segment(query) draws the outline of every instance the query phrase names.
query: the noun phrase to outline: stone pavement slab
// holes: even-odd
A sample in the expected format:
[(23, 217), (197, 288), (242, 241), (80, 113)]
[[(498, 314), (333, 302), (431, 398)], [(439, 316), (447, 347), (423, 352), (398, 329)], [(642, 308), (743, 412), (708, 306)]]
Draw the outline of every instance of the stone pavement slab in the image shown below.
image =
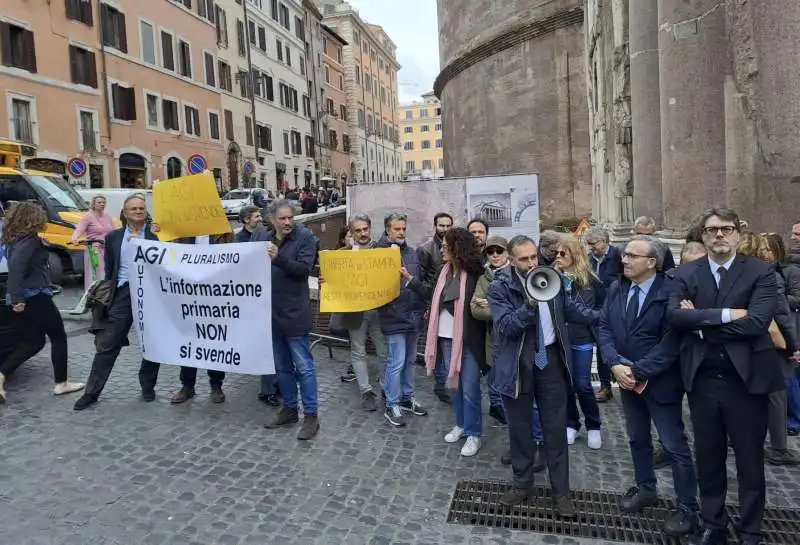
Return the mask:
[[(18, 545), (303, 544), (464, 544), (599, 543), (523, 532), (446, 524), (446, 516), (456, 482), (462, 479), (508, 478), (510, 470), (498, 461), (507, 444), (506, 428), (494, 427), (486, 416), (484, 447), (475, 458), (461, 458), (459, 445), (446, 445), (442, 438), (452, 425), (451, 410), (434, 399), (431, 382), (418, 367), (416, 384), (419, 400), (431, 410), (430, 417), (413, 417), (406, 429), (392, 429), (379, 413), (362, 412), (356, 384), (344, 384), (338, 379), (346, 364), (346, 351), (335, 348), (333, 361), (323, 346), (315, 349), (319, 381), (321, 431), (316, 440), (304, 443), (295, 440), (297, 429), (265, 430), (262, 424), (277, 411), (257, 402), (258, 378), (232, 374), (225, 380), (226, 404), (210, 404), (204, 371), (198, 374), (198, 396), (184, 405), (170, 406), (168, 393), (179, 386), (177, 366), (162, 366), (156, 402), (147, 404), (140, 400), (137, 374), (140, 357), (132, 335), (133, 346), (124, 349), (101, 400), (94, 408), (76, 414), (71, 408), (76, 396), (53, 397), (48, 349), (21, 368), (8, 385), (9, 404), (0, 407), (0, 543)], [(590, 452), (582, 435), (570, 451), (572, 487), (623, 491), (634, 482), (619, 400), (603, 405), (604, 449)], [(800, 507), (800, 469), (769, 468), (768, 473), (768, 501), (775, 506)], [(93, 337), (82, 331), (87, 322), (70, 320), (70, 377), (85, 381), (93, 353)], [(661, 494), (671, 495), (670, 472), (659, 471)], [(62, 309), (74, 293), (69, 290), (57, 300)], [(546, 484), (546, 476), (539, 474), (537, 483)]]

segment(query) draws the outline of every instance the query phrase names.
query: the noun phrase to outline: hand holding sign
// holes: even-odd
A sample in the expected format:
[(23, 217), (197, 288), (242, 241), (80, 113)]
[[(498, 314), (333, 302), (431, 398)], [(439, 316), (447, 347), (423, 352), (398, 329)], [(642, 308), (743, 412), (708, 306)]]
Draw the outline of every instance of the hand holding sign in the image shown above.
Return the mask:
[(154, 216), (161, 229), (160, 240), (169, 241), (179, 238), (230, 233), (231, 229), (217, 191), (213, 175), (204, 173), (197, 175), (187, 176), (163, 181), (153, 186)]
[(400, 279), (397, 271), (402, 267), (399, 248), (382, 248), (384, 249), (342, 250), (320, 252), (320, 262), (321, 276), (325, 277), (325, 282), (320, 284), (320, 312), (354, 312), (370, 310), (380, 307), (396, 299), (400, 293)]

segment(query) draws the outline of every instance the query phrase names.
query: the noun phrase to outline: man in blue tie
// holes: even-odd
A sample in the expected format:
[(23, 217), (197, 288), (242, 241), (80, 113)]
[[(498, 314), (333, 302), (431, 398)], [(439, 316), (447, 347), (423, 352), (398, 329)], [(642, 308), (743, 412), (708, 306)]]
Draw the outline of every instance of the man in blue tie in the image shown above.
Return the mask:
[(622, 502), (622, 510), (627, 513), (636, 513), (656, 503), (657, 499), (651, 432), (651, 420), (655, 425), (672, 467), (673, 484), (677, 497), (678, 509), (664, 522), (664, 532), (675, 537), (689, 534), (696, 529), (698, 508), (696, 474), (682, 419), (682, 402), (684, 393), (679, 362), (679, 334), (669, 327), (666, 316), (668, 310), (670, 281), (661, 272), (667, 247), (661, 240), (648, 235), (636, 235), (628, 242), (622, 255), (624, 277), (610, 287), (602, 312), (599, 329), (600, 352), (619, 383), (634, 470), (636, 484), (627, 491)]
[(533, 403), (538, 402), (547, 462), (555, 512), (563, 518), (576, 518), (576, 512), (569, 497), (570, 489), (566, 422), (571, 346), (566, 325), (567, 320), (591, 326), (599, 319), (599, 313), (567, 298), (563, 290), (548, 302), (532, 300), (526, 290), (526, 277), (538, 266), (537, 246), (528, 236), (513, 237), (506, 248), (512, 265), (507, 275), (501, 275), (490, 285), (488, 299), (494, 323), (495, 351), (494, 369), (497, 387), (504, 397), (509, 432), (511, 463), (514, 476), (512, 486), (499, 500), (504, 505), (517, 505), (529, 497), (534, 483), (534, 462), (537, 449), (532, 436)]

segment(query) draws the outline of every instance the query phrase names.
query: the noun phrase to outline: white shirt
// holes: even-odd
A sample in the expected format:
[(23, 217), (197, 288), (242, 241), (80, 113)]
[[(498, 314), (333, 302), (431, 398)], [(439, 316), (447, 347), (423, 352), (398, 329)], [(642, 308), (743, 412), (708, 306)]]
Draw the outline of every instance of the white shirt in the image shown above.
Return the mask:
[(439, 316), (439, 320), (438, 337), (453, 339), (454, 323), (454, 316), (450, 312), (446, 310), (442, 310)]
[(196, 236), (195, 239), (195, 244), (198, 245), (210, 245), (210, 238), (209, 234), (204, 236)]
[(538, 302), (539, 318), (543, 333), (545, 346), (550, 346), (556, 342), (556, 334), (552, 318), (548, 304), (545, 302)]
[[(716, 263), (709, 258), (708, 261), (713, 278), (714, 277), (717, 287), (719, 288), (721, 282), (721, 278), (719, 274), (719, 268), (724, 267), (729, 272), (736, 255), (735, 255), (722, 265)], [(722, 323), (728, 323), (732, 321), (731, 314), (731, 309), (726, 308), (722, 310), (721, 317)]]
[(124, 232), (120, 252), (120, 260), (118, 272), (118, 279), (117, 288), (129, 282), (128, 275), (128, 265), (134, 260), (136, 252), (136, 246), (130, 243), (131, 238), (144, 238), (144, 226), (138, 235), (135, 235), (128, 225)]

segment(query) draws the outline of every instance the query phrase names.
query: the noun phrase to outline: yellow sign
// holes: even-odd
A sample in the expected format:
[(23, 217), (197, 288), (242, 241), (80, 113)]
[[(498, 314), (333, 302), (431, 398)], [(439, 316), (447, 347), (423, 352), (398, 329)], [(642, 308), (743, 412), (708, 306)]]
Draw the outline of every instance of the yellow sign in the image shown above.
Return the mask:
[(159, 239), (163, 241), (170, 241), (178, 238), (222, 234), (231, 232), (231, 226), (227, 218), (219, 196), (213, 176), (209, 173), (181, 177), (159, 182), (153, 185), (154, 219), (160, 226)]
[(356, 312), (374, 309), (389, 303), (400, 295), (400, 276), (401, 260), (399, 248), (380, 249), (322, 251), (319, 255), (321, 276), (324, 280), (320, 289), (320, 312)]

